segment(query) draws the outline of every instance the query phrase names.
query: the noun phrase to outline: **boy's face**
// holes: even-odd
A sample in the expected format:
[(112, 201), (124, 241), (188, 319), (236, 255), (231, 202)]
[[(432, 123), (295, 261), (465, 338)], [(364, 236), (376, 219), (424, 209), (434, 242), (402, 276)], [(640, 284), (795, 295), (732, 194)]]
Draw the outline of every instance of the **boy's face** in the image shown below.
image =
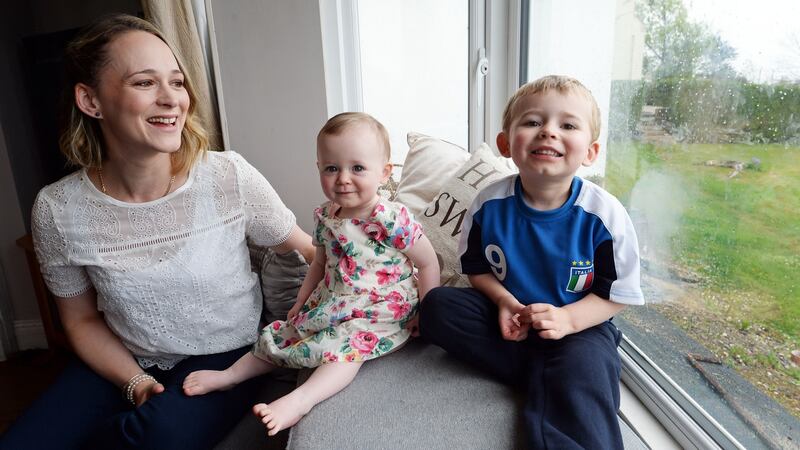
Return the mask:
[(497, 137), (497, 144), (501, 154), (512, 159), (523, 177), (546, 178), (553, 181), (561, 179), (570, 180), (581, 165), (588, 166), (593, 163), (599, 152), (599, 143), (593, 141), (590, 123), (592, 111), (590, 102), (578, 95), (570, 93), (564, 94), (554, 91), (550, 91), (526, 96), (520, 99), (513, 112), (513, 118), (507, 132), (501, 132)]
[(377, 191), (379, 186), (388, 180), (392, 166), (386, 159), (382, 142), (373, 128), (365, 124), (357, 124), (344, 130), (338, 135), (322, 135), (318, 143), (317, 160), (322, 191), (328, 199), (341, 206), (338, 216), (343, 217), (365, 218), (370, 214), (378, 195)]

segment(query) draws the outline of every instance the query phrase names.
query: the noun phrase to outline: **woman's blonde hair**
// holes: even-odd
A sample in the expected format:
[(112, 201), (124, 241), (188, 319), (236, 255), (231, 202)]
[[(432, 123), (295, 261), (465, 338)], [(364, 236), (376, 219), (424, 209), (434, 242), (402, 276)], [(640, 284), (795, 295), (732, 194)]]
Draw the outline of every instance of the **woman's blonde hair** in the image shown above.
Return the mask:
[(110, 62), (112, 55), (108, 55), (108, 45), (123, 34), (135, 31), (143, 31), (158, 37), (170, 48), (184, 76), (184, 86), (188, 94), (190, 102), (184, 127), (181, 133), (181, 144), (178, 150), (173, 156), (173, 173), (180, 173), (188, 169), (205, 154), (209, 144), (208, 135), (195, 111), (198, 98), (182, 62), (160, 31), (153, 24), (134, 16), (123, 14), (114, 14), (101, 19), (83, 30), (68, 45), (65, 50), (65, 87), (62, 99), (61, 112), (61, 133), (58, 145), (70, 164), (86, 168), (94, 168), (101, 167), (103, 159), (103, 144), (102, 133), (97, 119), (86, 115), (77, 107), (74, 96), (74, 86), (80, 82), (94, 88), (98, 88), (100, 71)]
[(317, 139), (318, 144), (321, 137), (327, 135), (338, 135), (353, 126), (359, 124), (365, 124), (372, 127), (383, 146), (383, 152), (387, 162), (391, 157), (391, 153), (389, 135), (385, 127), (376, 119), (372, 116), (368, 114), (360, 112), (343, 112), (332, 117), (327, 121), (318, 134)]

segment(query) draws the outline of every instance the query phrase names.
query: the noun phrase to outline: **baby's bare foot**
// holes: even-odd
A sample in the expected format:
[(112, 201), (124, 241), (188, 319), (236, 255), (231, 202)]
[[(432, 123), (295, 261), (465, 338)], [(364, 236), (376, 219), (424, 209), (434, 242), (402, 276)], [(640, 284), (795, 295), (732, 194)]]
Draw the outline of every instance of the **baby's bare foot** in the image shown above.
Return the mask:
[(263, 403), (258, 404), (253, 407), (253, 413), (259, 418), (266, 428), (269, 436), (273, 436), (282, 430), (289, 428), (296, 424), (311, 409), (304, 400), (302, 394), (293, 391), (293, 392), (273, 402), (268, 405)]
[(183, 391), (188, 396), (201, 395), (218, 390), (226, 390), (231, 388), (235, 385), (227, 371), (201, 370), (190, 373), (185, 379), (183, 383)]

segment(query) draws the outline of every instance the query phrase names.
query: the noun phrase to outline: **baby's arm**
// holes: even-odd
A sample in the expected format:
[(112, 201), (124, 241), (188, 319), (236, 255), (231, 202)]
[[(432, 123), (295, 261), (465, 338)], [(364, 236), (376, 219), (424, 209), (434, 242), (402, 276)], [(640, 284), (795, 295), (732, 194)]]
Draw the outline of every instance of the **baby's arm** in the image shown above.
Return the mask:
[(525, 307), (501, 284), (493, 274), (489, 273), (469, 275), (469, 280), (473, 287), (481, 292), (497, 305), (498, 309), (498, 321), (502, 337), (507, 340), (514, 341), (519, 341), (523, 340), (527, 337), (529, 325), (525, 323), (521, 326), (517, 318)]
[(405, 253), (418, 270), (417, 276), (418, 278), (418, 296), (421, 301), (431, 289), (439, 286), (440, 282), (440, 270), (436, 254), (428, 238), (423, 234), (418, 237), (414, 245)]
[(530, 324), (531, 328), (539, 331), (539, 336), (545, 339), (560, 339), (566, 335), (579, 332), (606, 321), (622, 310), (626, 305), (606, 300), (591, 292), (581, 300), (561, 307), (557, 307), (551, 304), (537, 303), (525, 306), (519, 317), (521, 323)]
[(315, 254), (297, 296), (296, 302), (289, 311), (287, 315), (287, 320), (291, 319), (298, 314), (300, 310), (308, 298), (324, 275), (326, 260), (325, 248), (319, 245), (316, 249)]

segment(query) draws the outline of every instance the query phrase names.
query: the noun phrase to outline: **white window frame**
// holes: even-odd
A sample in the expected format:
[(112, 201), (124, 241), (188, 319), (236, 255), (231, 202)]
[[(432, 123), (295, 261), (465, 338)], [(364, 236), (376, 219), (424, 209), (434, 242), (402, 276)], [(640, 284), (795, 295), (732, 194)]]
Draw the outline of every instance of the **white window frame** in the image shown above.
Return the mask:
[(347, 111), (363, 111), (363, 102), (360, 51), (360, 42), (358, 22), (358, 0), (319, 0), (320, 14), (327, 97), (328, 117)]
[[(709, 448), (744, 449), (743, 445), (734, 437), (654, 362), (628, 339), (624, 337), (619, 349), (622, 365), (621, 380), (679, 444), (685, 448), (705, 449)], [(521, 51), (527, 51), (527, 46), (522, 44), (523, 38), (527, 38), (527, 28), (521, 25), (523, 21), (522, 12), (528, 13), (529, 0), (502, 0), (492, 2), (492, 7), (498, 10), (496, 16), (506, 15), (507, 21), (496, 20), (490, 22), (488, 40), (496, 42), (507, 42), (508, 48), (503, 52), (498, 50), (497, 55), (506, 55), (507, 61), (490, 61), (491, 70), (496, 70), (496, 92), (506, 89), (506, 99), (519, 87), (523, 72), (527, 67), (527, 54), (523, 55)], [(490, 123), (501, 123), (502, 108), (497, 116), (492, 111), (486, 112), (491, 119)], [(506, 79), (506, 86), (499, 85), (502, 78)], [(502, 11), (503, 5), (507, 5), (507, 11)], [(499, 106), (488, 106), (493, 109)]]
[[(523, 57), (522, 53), (527, 47), (527, 23), (522, 20), (529, 10), (530, 0), (469, 0), (469, 150), (475, 149), (484, 142), (495, 148), (495, 137), (501, 131), (502, 115), (507, 99), (518, 89), (527, 69), (527, 54)], [(685, 448), (710, 448), (743, 449), (742, 445), (632, 342), (624, 338), (619, 350), (622, 363), (622, 381), (679, 444)], [(329, 115), (348, 110), (363, 110), (358, 32), (357, 0), (320, 0), (320, 7), (324, 46)]]

